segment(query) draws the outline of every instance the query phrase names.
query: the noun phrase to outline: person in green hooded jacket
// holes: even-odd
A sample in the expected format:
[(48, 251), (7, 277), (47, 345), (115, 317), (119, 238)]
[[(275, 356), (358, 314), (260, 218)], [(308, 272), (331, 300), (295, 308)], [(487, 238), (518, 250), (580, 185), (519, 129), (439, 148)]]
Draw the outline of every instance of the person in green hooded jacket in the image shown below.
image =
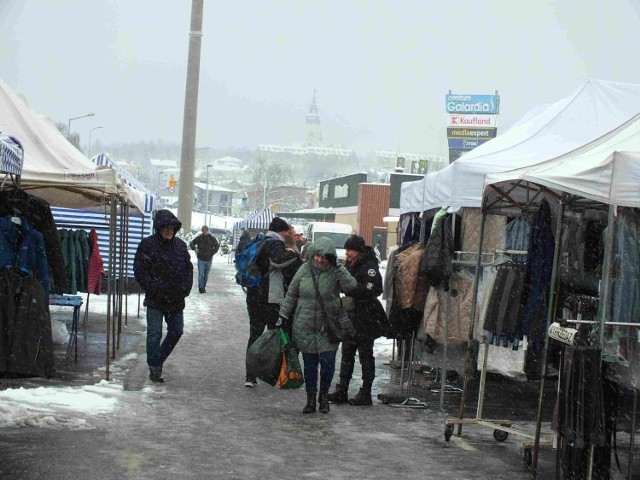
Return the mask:
[(302, 352), (307, 401), (302, 413), (312, 413), (316, 411), (316, 396), (318, 392), (318, 366), (320, 366), (319, 410), (323, 413), (329, 413), (328, 391), (335, 371), (335, 359), (339, 341), (329, 333), (325, 312), (335, 318), (346, 319), (345, 325), (350, 328), (349, 335), (355, 334), (349, 323), (347, 313), (341, 307), (340, 292), (348, 293), (357, 287), (357, 282), (344, 266), (338, 264), (335, 243), (329, 238), (320, 238), (307, 248), (309, 260), (301, 266), (293, 278), (286, 295), (280, 307), (280, 317), (285, 324), (291, 319), (293, 345)]

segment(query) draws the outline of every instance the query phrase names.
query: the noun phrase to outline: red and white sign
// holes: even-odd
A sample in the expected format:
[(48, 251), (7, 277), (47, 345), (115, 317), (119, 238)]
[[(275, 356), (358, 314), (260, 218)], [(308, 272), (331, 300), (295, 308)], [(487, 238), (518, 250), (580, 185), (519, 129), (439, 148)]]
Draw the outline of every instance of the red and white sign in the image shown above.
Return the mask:
[(448, 117), (448, 122), (447, 126), (454, 127), (496, 127), (496, 123), (497, 115), (470, 115), (450, 114)]

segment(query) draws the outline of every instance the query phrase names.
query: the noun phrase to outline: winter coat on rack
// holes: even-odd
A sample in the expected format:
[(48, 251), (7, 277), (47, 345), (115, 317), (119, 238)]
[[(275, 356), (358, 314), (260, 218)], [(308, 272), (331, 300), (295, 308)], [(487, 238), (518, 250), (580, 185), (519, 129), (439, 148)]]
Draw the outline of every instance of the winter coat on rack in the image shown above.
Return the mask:
[(54, 282), (54, 293), (62, 294), (68, 292), (68, 281), (66, 276), (62, 254), (54, 219), (48, 202), (19, 189), (0, 190), (0, 216), (12, 215), (25, 217), (29, 221), (31, 226), (41, 233), (44, 238), (47, 260)]
[(87, 290), (88, 293), (99, 295), (101, 292), (101, 288), (102, 278), (105, 274), (104, 265), (99, 249), (98, 242), (98, 235), (95, 229), (92, 229), (89, 234), (89, 244), (90, 254), (88, 271)]
[(554, 239), (551, 227), (551, 210), (547, 201), (543, 200), (539, 209), (532, 221), (529, 248), (527, 258), (525, 280), (529, 285), (529, 290), (521, 328), (521, 335), (530, 335), (535, 338), (542, 334), (540, 325), (534, 325), (534, 321), (542, 316), (541, 310), (544, 309), (551, 279), (554, 250)]
[(345, 265), (347, 269), (356, 280), (357, 284), (356, 288), (347, 295), (353, 299), (354, 308), (349, 314), (356, 331), (356, 336), (353, 340), (357, 343), (369, 342), (385, 334), (388, 328), (388, 321), (385, 311), (377, 297), (382, 293), (382, 278), (378, 267), (379, 262), (372, 248), (368, 245), (353, 263)]
[(49, 282), (47, 257), (45, 251), (44, 239), (40, 233), (32, 227), (26, 218), (20, 216), (20, 225), (13, 222), (11, 216), (0, 217), (0, 268), (17, 268), (20, 272), (34, 275), (40, 282), (46, 293), (49, 289)]
[(422, 243), (417, 243), (402, 251), (396, 254), (396, 261), (398, 265), (395, 287), (396, 285), (395, 295), (401, 309), (412, 308), (420, 312), (423, 311), (428, 289), (425, 278), (421, 273), (422, 260), (425, 253), (425, 245)]
[(51, 324), (45, 292), (39, 281), (30, 275), (20, 274), (12, 270), (2, 269), (0, 273), (0, 302), (5, 308), (0, 308), (0, 347), (5, 346), (0, 351), (0, 373), (14, 375), (51, 377), (55, 372), (53, 356), (53, 344), (51, 328)]
[(452, 269), (452, 259), (454, 248), (454, 243), (451, 225), (452, 219), (452, 215), (447, 215), (438, 218), (433, 226), (430, 237), (426, 244), (426, 249), (421, 270), (425, 273), (428, 285), (440, 289), (447, 291), (449, 287), (449, 281)]

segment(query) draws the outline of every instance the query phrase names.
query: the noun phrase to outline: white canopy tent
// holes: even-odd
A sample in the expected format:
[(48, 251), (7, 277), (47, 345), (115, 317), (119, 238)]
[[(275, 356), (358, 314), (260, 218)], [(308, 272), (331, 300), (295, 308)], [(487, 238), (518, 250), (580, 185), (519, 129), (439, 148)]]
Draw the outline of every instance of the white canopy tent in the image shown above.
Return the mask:
[(9, 133), (20, 141), (24, 150), (24, 159), (21, 175), (21, 187), (55, 205), (71, 208), (84, 208), (102, 206), (106, 201), (106, 197), (112, 194), (117, 194), (121, 185), (113, 169), (95, 165), (64, 138), (51, 122), (34, 112), (25, 99), (15, 93), (0, 79), (0, 131)]
[(531, 196), (531, 192), (526, 183), (531, 182), (555, 191), (568, 193), (606, 204), (621, 206), (640, 208), (640, 113), (621, 126), (596, 140), (572, 152), (534, 166), (487, 175), (485, 182), (485, 193), (486, 201), (490, 202), (506, 194), (512, 201), (524, 205)]
[(626, 122), (640, 111), (640, 85), (596, 80), (588, 80), (573, 94), (543, 109), (537, 108), (502, 135), (472, 150), (441, 171), (426, 175), (424, 180), (403, 184), (401, 193), (400, 208), (401, 213), (422, 211), (447, 205), (454, 207), (480, 207), (485, 175), (533, 165), (567, 153), (588, 143)]

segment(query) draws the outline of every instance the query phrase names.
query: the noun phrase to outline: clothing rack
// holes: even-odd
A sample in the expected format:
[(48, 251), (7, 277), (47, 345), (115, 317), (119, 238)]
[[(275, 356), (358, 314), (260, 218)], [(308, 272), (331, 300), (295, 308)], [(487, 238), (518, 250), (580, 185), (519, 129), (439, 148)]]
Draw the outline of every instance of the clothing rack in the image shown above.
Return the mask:
[[(493, 438), (499, 442), (504, 442), (510, 434), (523, 437), (524, 461), (526, 465), (530, 465), (533, 460), (537, 461), (537, 449), (540, 444), (553, 445), (553, 438), (539, 440), (539, 427), (537, 427), (535, 436), (514, 428), (510, 419), (483, 419), (483, 411), (486, 383), (487, 363), (489, 348), (489, 339), (483, 334), (484, 352), (482, 363), (476, 418), (464, 419), (465, 400), (468, 386), (468, 373), (474, 351), (473, 340), (481, 268), (484, 266), (481, 262), (483, 242), (486, 222), (487, 209), (485, 207), (482, 214), (478, 251), (476, 259), (471, 317), (465, 365), (463, 388), (458, 418), (446, 418), (444, 433), (445, 441), (449, 441), (454, 432), (454, 426), (458, 426), (456, 436), (462, 436), (462, 425), (476, 425), (493, 429)], [(526, 255), (527, 251), (518, 250), (496, 249), (495, 254)], [(559, 238), (557, 233), (551, 286), (554, 285), (555, 280)], [(546, 355), (547, 347), (546, 343), (543, 351), (542, 384), (540, 391), (540, 396), (542, 394), (546, 372)], [(557, 230), (561, 229), (561, 221), (558, 221)], [(548, 314), (550, 314), (552, 302), (550, 301)], [(538, 421), (541, 412), (538, 411)]]

